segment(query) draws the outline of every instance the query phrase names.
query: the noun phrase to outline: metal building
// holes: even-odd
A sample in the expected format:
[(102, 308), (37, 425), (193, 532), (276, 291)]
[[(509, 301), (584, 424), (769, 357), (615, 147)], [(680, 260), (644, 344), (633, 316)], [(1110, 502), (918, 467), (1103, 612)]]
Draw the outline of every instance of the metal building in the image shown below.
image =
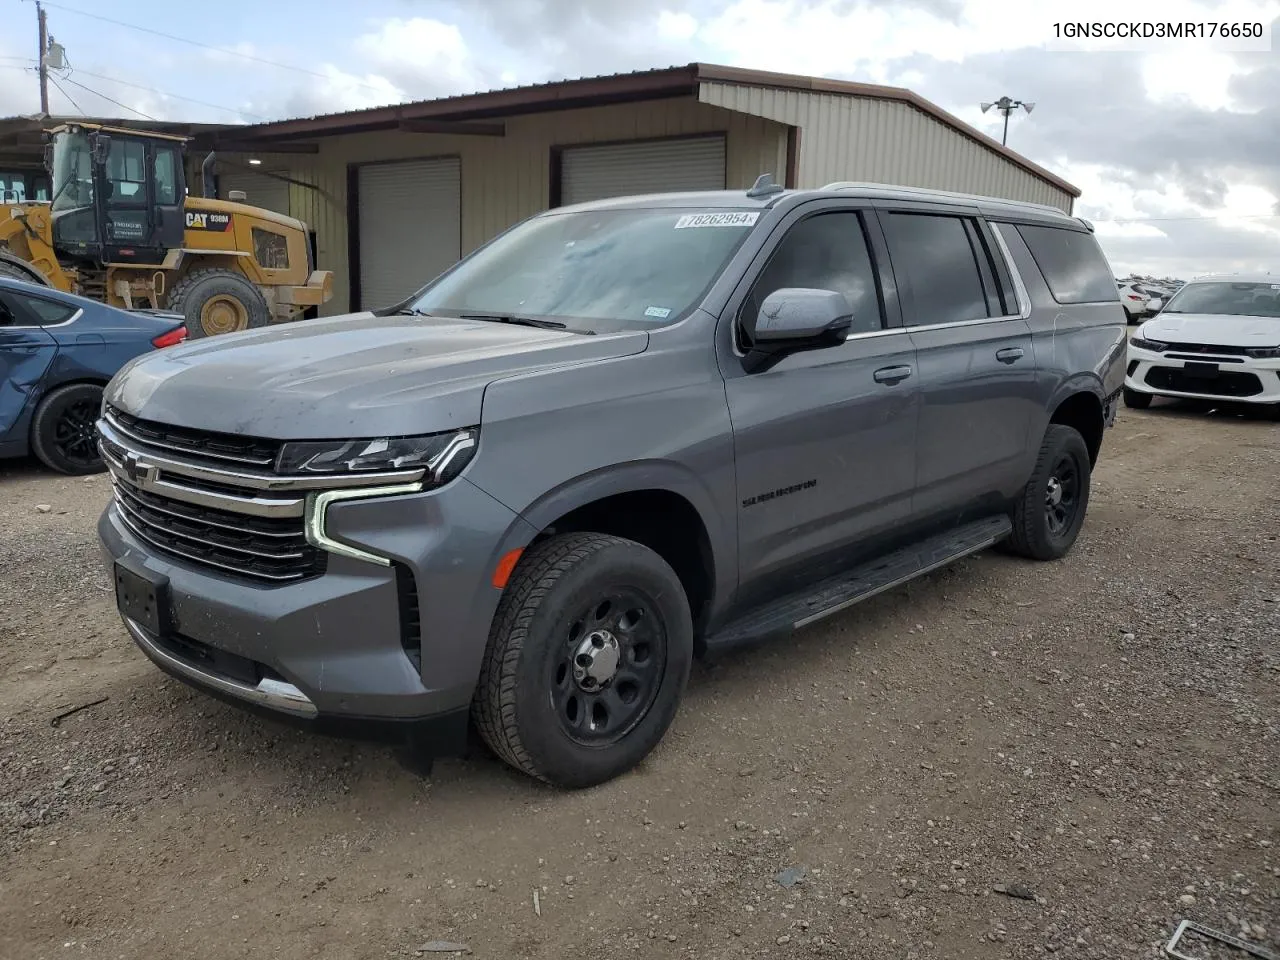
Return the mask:
[(1069, 211), (1080, 190), (908, 90), (694, 63), (687, 66), (546, 84), (233, 128), (200, 142), (220, 149), (219, 193), (244, 189), (250, 201), (300, 217), (312, 228), (318, 266), (335, 271), (335, 294), (325, 313), (371, 308), (396, 302), (512, 223), (549, 207), (628, 193), (749, 187), (760, 173), (772, 173), (788, 187), (812, 187), (840, 179), (886, 182), (1038, 202)]

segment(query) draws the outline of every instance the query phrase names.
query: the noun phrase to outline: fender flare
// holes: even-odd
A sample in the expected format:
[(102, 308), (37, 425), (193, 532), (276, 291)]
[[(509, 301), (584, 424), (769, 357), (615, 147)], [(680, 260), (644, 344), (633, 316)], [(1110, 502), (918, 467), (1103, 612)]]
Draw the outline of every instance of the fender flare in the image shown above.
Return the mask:
[(643, 460), (608, 466), (568, 479), (540, 496), (519, 511), (505, 535), (494, 560), (515, 549), (525, 547), (558, 518), (588, 504), (616, 495), (654, 490), (670, 493), (681, 497), (691, 505), (700, 518), (706, 533), (713, 566), (712, 589), (712, 608), (716, 606), (736, 588), (738, 570), (733, 558), (736, 551), (736, 516), (727, 518), (717, 509), (715, 499), (700, 476), (686, 466), (669, 461)]

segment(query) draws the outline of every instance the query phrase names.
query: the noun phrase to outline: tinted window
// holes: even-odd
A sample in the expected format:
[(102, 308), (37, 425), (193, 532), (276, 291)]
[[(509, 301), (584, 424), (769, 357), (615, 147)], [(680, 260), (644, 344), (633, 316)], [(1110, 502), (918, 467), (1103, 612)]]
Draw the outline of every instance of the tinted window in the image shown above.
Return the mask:
[(141, 199), (144, 195), (145, 146), (141, 141), (112, 139), (108, 152), (107, 165), (107, 176), (111, 182), (111, 200), (134, 199)]
[(1030, 250), (1056, 301), (1060, 303), (1075, 303), (1113, 301), (1118, 299), (1112, 272), (1095, 239), (1088, 233), (1051, 227), (1019, 225), (1017, 229)]
[(934, 324), (979, 319), (990, 315), (974, 249), (962, 218), (948, 216), (894, 213), (883, 219), (895, 274), (906, 279), (910, 291), (913, 314), (909, 324)]
[(754, 285), (743, 307), (742, 321), (745, 332), (750, 336), (762, 303), (770, 293), (783, 288), (795, 287), (834, 290), (844, 295), (853, 318), (852, 333), (882, 329), (883, 322), (874, 269), (860, 215), (852, 211), (820, 214), (803, 220), (791, 227), (772, 255)]
[(22, 294), (11, 293), (14, 299), (33, 314), (42, 325), (49, 325), (63, 322), (68, 319), (76, 312), (76, 308), (61, 303)]

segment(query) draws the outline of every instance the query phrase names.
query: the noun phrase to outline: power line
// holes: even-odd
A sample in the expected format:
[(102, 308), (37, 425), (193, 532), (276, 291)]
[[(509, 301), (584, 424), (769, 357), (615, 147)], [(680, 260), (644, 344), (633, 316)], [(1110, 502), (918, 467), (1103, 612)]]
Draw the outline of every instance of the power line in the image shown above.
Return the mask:
[[(44, 0), (45, 5), (57, 9), (177, 42), (282, 69), (292, 71), (320, 79), (330, 79), (327, 74), (257, 56), (232, 49), (220, 47), (135, 24), (119, 20), (61, 4)], [(381, 89), (369, 84), (356, 81), (356, 85), (372, 90)]]
[(172, 99), (189, 102), (219, 110), (256, 119), (266, 119), (265, 117), (234, 108), (176, 94), (156, 88), (118, 79), (113, 77), (75, 68), (71, 73), (87, 76), (166, 97)]
[(68, 77), (63, 77), (67, 82), (117, 106), (135, 113), (144, 118), (156, 122), (161, 122), (158, 119), (119, 101), (113, 99)]
[(82, 116), (86, 116), (85, 112), (62, 86), (58, 83), (56, 78), (53, 74), (49, 74), (49, 79), (53, 84), (71, 104)]

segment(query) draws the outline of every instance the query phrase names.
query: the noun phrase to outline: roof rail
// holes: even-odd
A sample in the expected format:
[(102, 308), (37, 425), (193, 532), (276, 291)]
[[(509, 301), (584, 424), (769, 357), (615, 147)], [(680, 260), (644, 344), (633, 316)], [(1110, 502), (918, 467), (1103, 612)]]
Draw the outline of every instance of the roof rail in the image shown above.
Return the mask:
[(829, 191), (860, 190), (875, 190), (899, 193), (918, 194), (925, 197), (943, 197), (970, 202), (1001, 203), (1026, 208), (1034, 208), (1069, 218), (1069, 214), (1065, 213), (1062, 209), (1051, 205), (1005, 198), (979, 195), (878, 182), (856, 181), (837, 181), (825, 185), (821, 189)]

